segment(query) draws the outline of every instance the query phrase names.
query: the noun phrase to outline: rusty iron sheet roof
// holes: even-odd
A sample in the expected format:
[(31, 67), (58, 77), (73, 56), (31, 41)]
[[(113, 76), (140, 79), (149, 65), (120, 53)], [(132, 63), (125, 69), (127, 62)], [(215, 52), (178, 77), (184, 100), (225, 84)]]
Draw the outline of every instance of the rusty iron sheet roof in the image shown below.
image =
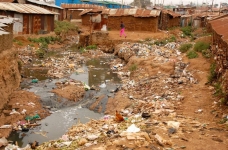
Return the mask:
[(83, 10), (80, 14), (79, 12), (79, 16), (81, 16), (88, 13), (100, 13), (104, 10), (100, 9), (87, 9)]
[(11, 2), (11, 3), (15, 0), (0, 0), (0, 2)]
[(43, 1), (31, 0), (26, 0), (29, 2), (41, 5), (52, 7), (60, 9), (64, 9), (63, 8), (53, 4), (48, 3)]
[(172, 11), (168, 10), (162, 10), (163, 13), (168, 14), (172, 16), (174, 17), (172, 18), (180, 17), (181, 15)]
[(228, 27), (227, 29), (228, 23), (228, 16), (214, 20), (208, 22), (210, 23), (212, 28), (217, 34), (221, 35), (222, 39), (227, 43), (228, 43)]
[(14, 3), (0, 2), (0, 10), (12, 11), (21, 13), (34, 14), (59, 14), (55, 12), (53, 12), (48, 10), (34, 5), (28, 4), (22, 4)]
[(107, 7), (97, 5), (87, 4), (63, 4), (65, 3), (61, 4), (62, 9), (63, 8), (74, 9), (92, 9), (94, 8), (103, 9)]
[(156, 10), (140, 9), (103, 9), (102, 14), (108, 14), (110, 16), (127, 16), (142, 17), (155, 17), (159, 16), (161, 11), (160, 10)]

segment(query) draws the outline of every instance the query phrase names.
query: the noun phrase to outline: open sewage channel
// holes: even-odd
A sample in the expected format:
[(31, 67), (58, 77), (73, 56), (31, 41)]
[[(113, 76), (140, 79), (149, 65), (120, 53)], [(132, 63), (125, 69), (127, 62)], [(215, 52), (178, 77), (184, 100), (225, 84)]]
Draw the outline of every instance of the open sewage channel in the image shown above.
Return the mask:
[[(70, 127), (78, 122), (85, 123), (92, 119), (97, 119), (101, 118), (104, 114), (106, 105), (108, 98), (114, 96), (114, 90), (118, 88), (121, 84), (121, 80), (118, 78), (117, 74), (112, 72), (110, 68), (109, 62), (113, 59), (115, 59), (115, 56), (107, 54), (107, 55), (98, 58), (94, 58), (90, 59), (83, 63), (82, 63), (81, 67), (84, 71), (80, 73), (74, 72), (67, 77), (57, 79), (53, 79), (47, 76), (47, 70), (37, 70), (26, 66), (22, 68), (24, 73), (23, 75), (31, 78), (26, 78), (21, 84), (21, 88), (28, 91), (33, 92), (40, 97), (41, 102), (45, 108), (46, 107), (50, 108), (51, 115), (37, 122), (42, 125), (30, 129), (28, 132), (17, 131), (13, 131), (7, 140), (18, 142), (18, 146), (22, 147), (26, 146), (30, 142), (36, 141), (40, 144), (47, 141), (57, 139), (61, 137)], [(87, 90), (85, 93), (83, 98), (78, 102), (70, 101), (51, 92), (52, 89), (56, 87), (55, 83), (64, 81), (73, 79), (79, 81), (86, 84), (90, 86), (95, 86), (100, 87), (100, 90)], [(102, 110), (98, 111), (99, 108), (97, 106), (92, 112), (89, 108), (92, 103), (101, 95), (104, 95), (102, 99), (98, 105), (102, 105)], [(31, 77), (38, 79), (38, 83), (32, 83)], [(64, 56), (65, 52), (61, 54)], [(94, 66), (91, 68), (87, 66)]]

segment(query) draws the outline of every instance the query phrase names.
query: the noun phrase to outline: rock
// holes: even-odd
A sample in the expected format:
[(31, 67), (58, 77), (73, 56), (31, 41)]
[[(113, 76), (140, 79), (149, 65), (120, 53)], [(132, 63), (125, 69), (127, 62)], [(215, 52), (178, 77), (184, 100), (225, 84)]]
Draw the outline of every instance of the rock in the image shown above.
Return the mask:
[(89, 135), (88, 134), (87, 139), (92, 141), (98, 138), (100, 136), (96, 135)]
[(88, 142), (85, 138), (81, 138), (78, 143), (80, 146), (81, 146), (87, 143)]

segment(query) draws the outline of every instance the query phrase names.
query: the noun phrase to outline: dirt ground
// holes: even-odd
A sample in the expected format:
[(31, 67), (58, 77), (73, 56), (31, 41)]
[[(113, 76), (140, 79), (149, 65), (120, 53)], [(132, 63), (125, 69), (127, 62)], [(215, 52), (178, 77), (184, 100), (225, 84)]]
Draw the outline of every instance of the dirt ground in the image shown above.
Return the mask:
[[(177, 139), (172, 139), (176, 145), (183, 145), (189, 150), (200, 150), (205, 149), (209, 150), (218, 149), (223, 150), (228, 149), (228, 129), (227, 125), (219, 124), (222, 116), (228, 113), (227, 107), (218, 105), (218, 99), (213, 96), (214, 88), (206, 84), (210, 65), (210, 61), (200, 56), (199, 58), (193, 59), (189, 59), (184, 56), (184, 62), (190, 62), (189, 69), (198, 80), (198, 84), (193, 84), (185, 88), (180, 89), (181, 94), (185, 97), (176, 107), (177, 114), (183, 115), (187, 118), (191, 118), (204, 124), (200, 132), (187, 126), (184, 126), (183, 129), (185, 133), (185, 140), (181, 141)], [(13, 107), (20, 112), (24, 109), (26, 109), (28, 115), (32, 115), (37, 112), (42, 118), (48, 115), (47, 111), (43, 110), (38, 97), (31, 93), (24, 91), (16, 91), (12, 94), (9, 104), (8, 102), (9, 109), (4, 112), (9, 113)], [(178, 31), (173, 32), (160, 31), (156, 33), (146, 32), (132, 32), (126, 31), (127, 38), (119, 37), (119, 31), (109, 31), (109, 38), (114, 40), (131, 41), (135, 41), (135, 42), (149, 38), (154, 39), (159, 39), (166, 38), (172, 34), (179, 35)], [(116, 109), (120, 110), (125, 108), (131, 104), (128, 99), (124, 98), (124, 93), (118, 93), (116, 97), (113, 99), (110, 98), (107, 105), (107, 109), (106, 113), (114, 114)], [(133, 74), (132, 77), (137, 80), (146, 76), (152, 76), (155, 71), (156, 67), (151, 67), (151, 61), (147, 60), (138, 60), (135, 58), (130, 60), (129, 65), (138, 61), (138, 68), (146, 68), (144, 72), (138, 72)], [(18, 121), (23, 119), (26, 115), (11, 115), (7, 116), (2, 113), (0, 120), (0, 124), (12, 124)], [(60, 96), (72, 98), (70, 97), (72, 90), (70, 86), (61, 91)], [(0, 129), (0, 137), (7, 136), (11, 130), (8, 129)], [(168, 64), (169, 67), (160, 69), (164, 71), (172, 71), (172, 64)], [(33, 108), (27, 102), (31, 102), (35, 104)], [(56, 88), (53, 92), (59, 93)], [(25, 40), (26, 45), (30, 43)], [(20, 37), (16, 40), (24, 39)], [(199, 110), (203, 110), (199, 113), (197, 111)], [(53, 48), (59, 47), (57, 46), (53, 46)], [(113, 146), (113, 150), (117, 147)], [(94, 147), (95, 148), (99, 147), (99, 145)], [(179, 39), (180, 41), (183, 39)]]

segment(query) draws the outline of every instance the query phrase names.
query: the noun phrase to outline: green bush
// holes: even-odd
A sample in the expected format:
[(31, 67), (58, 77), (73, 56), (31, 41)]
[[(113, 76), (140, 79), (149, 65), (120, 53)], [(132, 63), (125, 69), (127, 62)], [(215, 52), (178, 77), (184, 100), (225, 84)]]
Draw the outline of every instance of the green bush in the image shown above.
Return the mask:
[(136, 64), (132, 64), (129, 68), (129, 69), (131, 72), (136, 70), (137, 69), (137, 65)]
[(77, 31), (78, 30), (77, 25), (76, 27), (73, 23), (66, 21), (55, 21), (55, 27), (54, 31), (56, 35), (66, 34), (70, 31)]
[(185, 26), (187, 27), (182, 27), (181, 30), (185, 36), (191, 36), (192, 34), (193, 29), (192, 28), (191, 26)]
[(191, 47), (192, 49), (192, 44), (188, 43), (184, 43), (186, 44), (182, 44), (179, 49), (182, 53), (183, 53), (187, 52)]
[(210, 46), (210, 44), (205, 42), (200, 41), (198, 42), (194, 45), (194, 50), (198, 52), (202, 52), (202, 50), (205, 50), (209, 48)]
[(176, 38), (173, 34), (168, 40), (168, 42), (176, 42)]
[(220, 97), (224, 97), (225, 95), (223, 92), (222, 87), (220, 83), (217, 83), (213, 86), (215, 87), (215, 91), (214, 95)]
[(202, 55), (206, 58), (210, 58), (211, 56), (211, 51), (208, 49), (204, 49), (206, 50), (202, 50)]
[(187, 53), (187, 57), (190, 59), (197, 58), (198, 56), (197, 52), (193, 50), (192, 50)]
[(208, 82), (211, 83), (215, 80), (217, 75), (216, 72), (216, 63), (212, 63), (210, 67), (210, 70), (208, 78)]

